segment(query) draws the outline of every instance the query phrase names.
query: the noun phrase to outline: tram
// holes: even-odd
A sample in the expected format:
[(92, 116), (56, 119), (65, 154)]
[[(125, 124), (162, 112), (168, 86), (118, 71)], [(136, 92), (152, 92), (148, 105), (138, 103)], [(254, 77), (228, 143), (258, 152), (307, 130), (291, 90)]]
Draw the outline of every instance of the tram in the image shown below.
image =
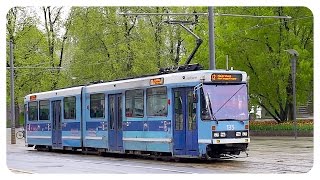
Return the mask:
[(149, 155), (191, 158), (220, 158), (239, 155), (241, 152), (245, 152), (250, 142), (249, 131), (248, 92), (247, 74), (243, 71), (231, 70), (197, 70), (180, 72), (159, 74), (147, 76), (86, 85), (26, 95), (24, 100), (26, 112), (25, 118), (26, 140), (26, 146), (41, 150), (61, 150), (94, 151), (106, 153), (145, 154)]

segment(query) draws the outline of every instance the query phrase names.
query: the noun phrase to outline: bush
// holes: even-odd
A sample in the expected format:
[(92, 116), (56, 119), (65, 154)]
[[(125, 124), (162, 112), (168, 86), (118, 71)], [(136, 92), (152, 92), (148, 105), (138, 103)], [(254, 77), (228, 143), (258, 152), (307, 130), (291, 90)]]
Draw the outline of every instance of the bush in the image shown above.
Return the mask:
[[(278, 124), (276, 121), (261, 121), (258, 120), (254, 121), (250, 121), (250, 130), (257, 131), (293, 131), (294, 129), (294, 121), (288, 121), (281, 123)], [(300, 131), (306, 131), (308, 132), (313, 131), (313, 120), (297, 120), (297, 130)]]

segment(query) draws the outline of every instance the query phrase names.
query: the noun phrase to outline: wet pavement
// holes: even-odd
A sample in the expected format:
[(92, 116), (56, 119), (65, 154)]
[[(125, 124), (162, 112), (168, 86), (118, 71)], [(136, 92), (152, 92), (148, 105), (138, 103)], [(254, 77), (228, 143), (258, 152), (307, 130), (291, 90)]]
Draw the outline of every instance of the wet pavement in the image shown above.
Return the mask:
[(314, 161), (313, 146), (313, 137), (298, 137), (296, 141), (293, 137), (252, 137), (249, 145), (248, 158), (244, 152), (236, 159), (206, 161), (194, 160), (182, 160), (181, 162), (167, 161), (162, 161), (150, 159), (140, 158), (129, 156), (112, 156), (104, 157), (96, 155), (83, 155), (79, 153), (69, 154), (71, 153), (45, 152), (37, 151), (32, 148), (28, 148), (24, 146), (24, 140), (17, 139), (17, 144), (10, 144), (10, 137), (7, 137), (7, 167), (14, 173), (57, 173), (61, 174), (68, 173), (77, 174), (81, 173), (126, 174), (175, 174), (180, 173), (187, 174), (191, 173), (202, 174), (219, 174), (248, 173), (252, 174), (261, 173), (273, 174), (294, 173), (307, 173), (312, 169)]

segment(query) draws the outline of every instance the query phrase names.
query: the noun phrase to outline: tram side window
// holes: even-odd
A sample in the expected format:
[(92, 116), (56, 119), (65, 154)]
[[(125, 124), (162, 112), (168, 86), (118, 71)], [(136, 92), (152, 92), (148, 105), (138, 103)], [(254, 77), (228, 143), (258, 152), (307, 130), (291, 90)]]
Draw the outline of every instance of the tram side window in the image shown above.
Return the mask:
[(28, 112), (29, 121), (37, 121), (38, 119), (38, 102), (29, 102), (29, 108), (28, 106), (29, 114)]
[(125, 106), (126, 112), (126, 117), (143, 117), (144, 115), (144, 97), (143, 90), (129, 90), (125, 92), (126, 100)]
[(74, 97), (65, 97), (64, 100), (64, 119), (76, 119), (76, 97), (72, 96)]
[(102, 93), (98, 94), (91, 94), (90, 97), (90, 117), (93, 118), (104, 118), (105, 114), (105, 95)]
[(43, 101), (39, 101), (39, 120), (49, 120), (49, 101), (47, 100)]
[(167, 116), (167, 108), (168, 110), (167, 103), (167, 91), (166, 87), (157, 87), (155, 88), (151, 88), (147, 89), (147, 115), (150, 116)]
[(201, 105), (200, 103), (201, 109), (201, 119), (204, 120), (210, 120), (210, 116), (209, 111), (206, 106), (206, 104), (203, 90), (201, 89), (200, 93), (201, 93), (200, 97)]

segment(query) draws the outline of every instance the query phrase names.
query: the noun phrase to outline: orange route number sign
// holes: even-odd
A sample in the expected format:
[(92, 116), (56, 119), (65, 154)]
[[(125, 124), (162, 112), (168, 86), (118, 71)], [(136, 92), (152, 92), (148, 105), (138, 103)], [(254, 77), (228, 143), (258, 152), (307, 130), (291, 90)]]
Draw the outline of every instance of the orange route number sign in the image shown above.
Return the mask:
[(211, 76), (211, 81), (214, 82), (241, 82), (242, 80), (242, 75), (240, 74), (223, 74), (213, 73)]

